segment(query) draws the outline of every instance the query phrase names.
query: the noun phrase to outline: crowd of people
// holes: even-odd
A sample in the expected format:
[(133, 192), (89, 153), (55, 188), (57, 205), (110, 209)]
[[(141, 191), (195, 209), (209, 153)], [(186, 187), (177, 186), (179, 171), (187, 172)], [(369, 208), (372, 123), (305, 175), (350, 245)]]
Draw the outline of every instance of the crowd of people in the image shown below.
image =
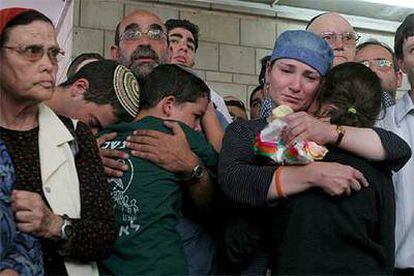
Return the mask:
[[(414, 145), (414, 14), (408, 15), (396, 31), (394, 50), (377, 39), (358, 44), (359, 36), (348, 21), (338, 13), (323, 13), (310, 20), (305, 30), (285, 31), (276, 38), (272, 54), (261, 59), (262, 67), (257, 86), (250, 95), (249, 109), (235, 96), (222, 97), (193, 71), (199, 42), (199, 27), (186, 19), (170, 19), (165, 22), (149, 11), (136, 10), (124, 17), (117, 25), (110, 61), (95, 53), (84, 53), (74, 59), (67, 72), (67, 80), (57, 85), (56, 76), (59, 59), (65, 52), (58, 45), (52, 21), (39, 11), (23, 8), (0, 9), (0, 148), (0, 275), (224, 275), (300, 275), (335, 274), (414, 275), (414, 185), (414, 157), (411, 149)], [(324, 158), (296, 165), (276, 161), (258, 153), (255, 144), (261, 134), (273, 121), (276, 107), (289, 108), (292, 112), (283, 117), (280, 138), (291, 151), (283, 154), (302, 154), (296, 145), (312, 141), (328, 149)], [(395, 92), (401, 84), (402, 72), (407, 74), (411, 89), (398, 101)]]

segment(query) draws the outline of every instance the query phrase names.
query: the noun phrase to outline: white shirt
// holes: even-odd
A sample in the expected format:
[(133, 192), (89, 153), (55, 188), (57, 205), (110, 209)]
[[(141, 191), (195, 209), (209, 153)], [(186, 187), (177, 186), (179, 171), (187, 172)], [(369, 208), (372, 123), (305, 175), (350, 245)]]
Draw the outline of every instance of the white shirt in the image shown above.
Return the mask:
[(223, 98), (216, 92), (210, 87), (211, 100), (215, 105), (217, 110), (221, 113), (229, 124), (232, 123), (232, 119), (227, 107), (225, 103)]
[[(396, 219), (395, 240), (396, 244), (395, 253), (395, 267), (400, 269), (409, 268), (414, 268), (414, 152), (404, 167), (398, 172), (393, 175), (393, 180), (395, 192), (396, 210)], [(397, 104), (386, 109), (386, 113), (384, 119), (378, 122), (376, 126), (392, 131), (397, 134), (407, 142), (414, 151), (414, 104), (408, 92), (397, 103)]]

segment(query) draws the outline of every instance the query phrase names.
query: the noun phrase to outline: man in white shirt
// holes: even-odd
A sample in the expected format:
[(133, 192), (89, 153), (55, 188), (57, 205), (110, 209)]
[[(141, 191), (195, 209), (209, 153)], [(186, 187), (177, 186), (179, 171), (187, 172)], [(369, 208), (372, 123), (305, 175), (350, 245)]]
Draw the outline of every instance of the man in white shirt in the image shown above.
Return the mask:
[[(195, 54), (198, 48), (199, 34), (199, 27), (188, 20), (182, 19), (170, 19), (165, 22), (165, 25), (167, 30), (169, 49), (169, 62), (173, 64), (178, 64), (189, 68), (193, 68), (195, 61)], [(221, 124), (224, 127), (231, 123), (232, 120), (227, 107), (222, 97), (209, 86), (211, 93), (211, 99), (219, 113), (218, 116)], [(190, 71), (196, 75), (195, 71)]]
[[(407, 74), (411, 89), (397, 104), (387, 109), (384, 118), (378, 125), (394, 132), (399, 135), (414, 149), (414, 14), (409, 14), (397, 30), (395, 36), (395, 52), (399, 66), (403, 72)], [(413, 155), (403, 168), (393, 176), (396, 204), (395, 257), (395, 275), (414, 275), (414, 176), (414, 158)]]

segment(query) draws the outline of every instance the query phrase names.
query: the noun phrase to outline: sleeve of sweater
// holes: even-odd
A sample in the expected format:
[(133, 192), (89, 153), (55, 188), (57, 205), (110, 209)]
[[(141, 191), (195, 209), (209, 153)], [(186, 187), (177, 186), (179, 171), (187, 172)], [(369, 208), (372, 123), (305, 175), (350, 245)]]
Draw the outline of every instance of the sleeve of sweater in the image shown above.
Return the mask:
[(219, 183), (224, 193), (229, 200), (233, 202), (258, 207), (268, 205), (267, 196), (269, 188), (276, 166), (259, 165), (254, 159), (253, 145), (257, 134), (260, 130), (260, 124), (266, 125), (262, 122), (257, 120), (255, 121), (238, 121), (234, 122), (227, 127), (223, 142), (222, 150), (219, 157), (218, 177)]
[(76, 166), (79, 178), (81, 202), (81, 219), (72, 219), (74, 226), (73, 235), (66, 246), (64, 246), (68, 256), (84, 261), (93, 261), (101, 259), (108, 255), (117, 238), (115, 218), (112, 206), (109, 189), (104, 172), (103, 166), (99, 156), (96, 141), (86, 125), (78, 121), (76, 133), (79, 151), (76, 157)]
[(374, 129), (380, 138), (383, 146), (384, 146), (387, 155), (385, 161), (381, 162), (384, 167), (395, 172), (399, 171), (406, 163), (410, 158), (412, 153), (410, 147), (401, 137), (394, 133), (390, 131), (380, 128), (375, 127)]

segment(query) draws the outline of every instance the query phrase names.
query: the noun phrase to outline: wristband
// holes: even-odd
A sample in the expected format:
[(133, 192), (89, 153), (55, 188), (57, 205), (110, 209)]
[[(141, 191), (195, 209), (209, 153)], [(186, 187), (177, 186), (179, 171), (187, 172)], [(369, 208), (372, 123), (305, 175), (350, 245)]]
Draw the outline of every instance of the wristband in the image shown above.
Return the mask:
[(341, 125), (337, 125), (336, 127), (336, 131), (338, 135), (336, 142), (334, 144), (335, 146), (339, 146), (344, 136), (346, 131), (345, 132), (345, 128)]
[(286, 196), (284, 192), (283, 191), (281, 184), (280, 178), (280, 174), (282, 170), (283, 167), (281, 166), (279, 167), (278, 167), (275, 173), (275, 183), (277, 195), (280, 198), (286, 198)]

